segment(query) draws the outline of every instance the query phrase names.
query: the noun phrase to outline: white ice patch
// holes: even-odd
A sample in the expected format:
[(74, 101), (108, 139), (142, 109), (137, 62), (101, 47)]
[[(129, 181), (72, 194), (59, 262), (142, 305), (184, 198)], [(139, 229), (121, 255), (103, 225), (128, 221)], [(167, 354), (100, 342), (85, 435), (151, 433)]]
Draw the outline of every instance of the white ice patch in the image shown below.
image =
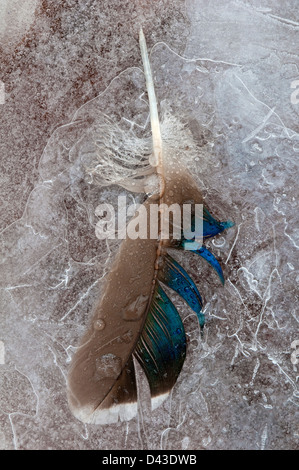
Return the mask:
[(165, 393), (153, 398), (151, 402), (152, 408), (152, 410), (154, 410), (160, 406), (167, 398), (169, 396), (169, 392), (168, 392), (166, 393)]

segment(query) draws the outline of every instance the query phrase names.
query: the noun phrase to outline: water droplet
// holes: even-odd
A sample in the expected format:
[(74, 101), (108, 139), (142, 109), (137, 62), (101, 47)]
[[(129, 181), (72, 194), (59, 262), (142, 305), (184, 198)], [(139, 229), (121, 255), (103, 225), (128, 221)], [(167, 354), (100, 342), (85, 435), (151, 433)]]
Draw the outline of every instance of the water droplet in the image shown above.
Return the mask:
[(122, 318), (127, 321), (136, 321), (140, 319), (141, 319), (147, 304), (149, 296), (140, 295), (132, 302), (127, 305), (122, 311)]
[(96, 374), (97, 378), (101, 379), (106, 378), (111, 378), (116, 379), (120, 375), (122, 368), (122, 363), (121, 358), (111, 353), (108, 353), (96, 359)]
[(104, 329), (106, 325), (104, 320), (102, 319), (98, 319), (94, 322), (94, 326), (93, 324), (95, 330), (99, 330), (100, 331)]
[(121, 336), (122, 341), (128, 344), (132, 341), (133, 337), (133, 332), (130, 330), (129, 330), (125, 332), (124, 335)]

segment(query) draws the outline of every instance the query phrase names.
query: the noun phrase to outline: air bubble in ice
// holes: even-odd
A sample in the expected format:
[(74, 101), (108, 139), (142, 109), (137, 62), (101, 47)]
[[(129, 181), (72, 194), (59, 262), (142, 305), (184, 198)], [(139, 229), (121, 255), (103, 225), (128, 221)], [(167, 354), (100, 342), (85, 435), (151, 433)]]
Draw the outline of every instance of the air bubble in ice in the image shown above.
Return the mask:
[(212, 240), (212, 244), (216, 247), (219, 248), (224, 246), (225, 244), (225, 238), (223, 237), (219, 237), (219, 238)]

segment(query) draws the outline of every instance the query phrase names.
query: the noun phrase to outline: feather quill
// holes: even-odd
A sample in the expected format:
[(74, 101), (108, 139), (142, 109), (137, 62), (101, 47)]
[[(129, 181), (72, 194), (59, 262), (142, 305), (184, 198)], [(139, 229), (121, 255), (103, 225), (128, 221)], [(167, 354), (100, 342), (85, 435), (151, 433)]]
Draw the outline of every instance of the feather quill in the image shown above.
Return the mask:
[[(137, 390), (133, 357), (139, 361), (146, 375), (150, 388), (153, 409), (165, 399), (175, 384), (182, 368), (186, 354), (186, 339), (183, 324), (175, 307), (167, 295), (163, 287), (165, 285), (177, 292), (196, 313), (202, 328), (204, 324), (204, 316), (202, 312), (202, 299), (195, 284), (188, 274), (168, 252), (169, 247), (183, 250), (187, 240), (183, 238), (176, 242), (170, 236), (168, 240), (161, 237), (134, 240), (130, 238), (124, 239), (111, 270), (106, 277), (103, 295), (95, 311), (92, 322), (72, 360), (67, 382), (69, 404), (74, 416), (86, 423), (104, 424), (131, 419), (137, 414)], [(175, 203), (181, 206), (189, 200), (198, 205), (203, 202), (200, 191), (192, 177), (186, 169), (177, 152), (173, 152), (169, 145), (163, 141), (152, 75), (144, 35), (140, 30), (140, 46), (149, 101), (152, 136), (152, 152), (145, 170), (141, 170), (138, 188), (147, 184), (149, 174), (155, 174), (159, 182), (159, 194), (147, 198), (143, 205), (146, 212), (148, 228), (150, 225), (151, 204), (163, 203), (169, 206)], [(203, 237), (208, 238), (233, 225), (229, 222), (217, 222), (205, 208), (203, 218)], [(222, 283), (224, 282), (221, 266), (214, 256), (203, 246), (192, 250), (207, 261), (216, 271)], [(163, 210), (159, 218), (159, 234), (163, 223)], [(126, 188), (130, 187), (129, 180), (118, 183)], [(194, 216), (191, 223), (195, 224)]]

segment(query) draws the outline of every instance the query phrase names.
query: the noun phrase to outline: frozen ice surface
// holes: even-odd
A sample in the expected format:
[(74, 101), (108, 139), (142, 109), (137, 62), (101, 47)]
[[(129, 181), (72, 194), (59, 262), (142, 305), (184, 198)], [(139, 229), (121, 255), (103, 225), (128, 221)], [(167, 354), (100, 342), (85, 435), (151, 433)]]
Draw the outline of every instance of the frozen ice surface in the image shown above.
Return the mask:
[[(7, 449), (298, 449), (298, 366), (293, 345), (299, 338), (298, 324), (299, 240), (298, 207), (299, 103), (292, 98), (292, 85), (298, 78), (298, 9), (295, 1), (283, 4), (278, 1), (206, 1), (202, 0), (146, 2), (102, 2), (77, 0), (65, 6), (49, 1), (34, 10), (34, 2), (28, 9), (36, 17), (21, 18), (18, 33), (5, 29), (1, 23), (1, 79), (5, 84), (5, 103), (0, 105), (1, 133), (1, 234), (0, 285), (1, 289), (0, 346), (0, 448)], [(106, 426), (84, 425), (72, 416), (67, 406), (65, 380), (70, 360), (101, 292), (102, 280), (118, 247), (118, 241), (99, 241), (95, 235), (95, 208), (100, 202), (115, 201), (118, 194), (130, 194), (114, 185), (108, 188), (92, 185), (86, 176), (85, 167), (93, 159), (103, 111), (122, 126), (141, 135), (147, 131), (147, 112), (137, 35), (141, 22), (152, 50), (151, 57), (160, 107), (185, 118), (198, 146), (198, 156), (191, 166), (212, 212), (221, 219), (231, 218), (236, 226), (209, 243), (214, 254), (222, 261), (226, 282), (224, 289), (209, 268), (189, 253), (184, 258), (184, 265), (197, 281), (204, 298), (207, 322), (204, 337), (200, 337), (196, 320), (180, 300), (174, 297), (188, 335), (188, 355), (180, 378), (170, 398), (157, 410), (150, 412), (147, 386), (140, 372), (141, 395), (138, 418), (129, 422)], [(9, 23), (9, 9), (6, 5), (5, 22)], [(138, 196), (130, 195), (130, 202), (138, 201)]]

